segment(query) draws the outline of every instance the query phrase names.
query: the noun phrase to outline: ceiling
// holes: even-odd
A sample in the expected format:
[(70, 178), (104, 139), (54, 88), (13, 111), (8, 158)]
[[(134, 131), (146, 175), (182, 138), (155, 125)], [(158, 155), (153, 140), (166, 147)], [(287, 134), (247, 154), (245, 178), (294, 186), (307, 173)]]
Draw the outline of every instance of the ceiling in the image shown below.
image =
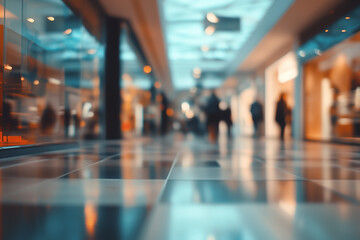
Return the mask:
[[(235, 69), (240, 64), (238, 56), (245, 45), (250, 52), (247, 45), (250, 40), (253, 44), (254, 33), (261, 38), (281, 16), (293, 0), (209, 0), (205, 1), (179, 0), (134, 0), (128, 1), (106, 0), (99, 0), (105, 10), (110, 16), (129, 19), (155, 72), (155, 76), (161, 81), (166, 90), (184, 90), (200, 85), (206, 88), (213, 88), (221, 86), (229, 73), (230, 66), (236, 65)], [(207, 19), (208, 13), (213, 14), (212, 18), (218, 21), (215, 25)], [(206, 31), (209, 24), (214, 26), (213, 32)], [(194, 77), (193, 70), (202, 72)], [(260, 24), (266, 26), (258, 29)]]

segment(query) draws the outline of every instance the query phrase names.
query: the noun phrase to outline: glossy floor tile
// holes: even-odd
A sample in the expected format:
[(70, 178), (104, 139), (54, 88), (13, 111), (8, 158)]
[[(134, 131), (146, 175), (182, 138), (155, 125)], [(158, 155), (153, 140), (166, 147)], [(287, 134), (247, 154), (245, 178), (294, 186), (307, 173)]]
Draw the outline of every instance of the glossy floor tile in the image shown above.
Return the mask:
[(360, 149), (356, 146), (309, 142), (290, 142), (282, 143), (273, 139), (222, 139), (216, 144), (210, 144), (206, 139), (189, 137), (181, 138), (173, 135), (162, 138), (145, 138), (129, 140), (81, 143), (79, 148), (30, 155), (0, 160), (0, 239), (75, 239), (183, 240), (292, 239), (360, 239), (360, 204)]

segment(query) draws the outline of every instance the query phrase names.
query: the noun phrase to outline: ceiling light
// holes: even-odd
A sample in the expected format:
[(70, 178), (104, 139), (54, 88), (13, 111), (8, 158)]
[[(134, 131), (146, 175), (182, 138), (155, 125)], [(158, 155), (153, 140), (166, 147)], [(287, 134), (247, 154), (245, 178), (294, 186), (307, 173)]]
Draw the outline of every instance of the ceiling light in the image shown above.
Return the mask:
[(344, 30), (343, 28), (342, 32), (346, 32), (345, 28)]
[(326, 29), (325, 32), (328, 32), (330, 30)]
[(33, 84), (35, 85), (39, 85), (40, 81), (39, 83), (39, 80), (34, 80)]
[(32, 18), (27, 18), (27, 21), (30, 23), (34, 23), (36, 21)]
[(26, 79), (23, 77), (21, 77), (21, 81), (24, 81)]
[(349, 17), (345, 17), (345, 19), (347, 19), (348, 20), (352, 18)]
[(206, 17), (209, 22), (214, 23), (218, 23), (219, 21), (218, 17), (213, 13), (208, 13)]
[(71, 34), (72, 33), (72, 29), (66, 29), (63, 33), (67, 35)]
[(46, 18), (50, 21), (54, 21), (56, 19), (54, 17), (50, 16), (49, 16)]
[(152, 69), (150, 66), (146, 65), (146, 67), (145, 65), (143, 69), (144, 73), (148, 74), (151, 73)]
[(11, 65), (5, 64), (4, 67), (6, 70), (11, 71), (13, 69)]
[(50, 78), (48, 79), (49, 83), (56, 85), (60, 85), (61, 83), (62, 82), (58, 79), (54, 78)]
[(205, 30), (206, 35), (212, 35), (215, 31), (216, 30), (215, 26), (208, 26)]
[(86, 52), (90, 55), (94, 55), (96, 52), (96, 50), (94, 49), (90, 49)]
[(208, 47), (210, 46), (203, 45), (201, 48), (202, 51), (204, 52), (208, 52), (210, 48)]

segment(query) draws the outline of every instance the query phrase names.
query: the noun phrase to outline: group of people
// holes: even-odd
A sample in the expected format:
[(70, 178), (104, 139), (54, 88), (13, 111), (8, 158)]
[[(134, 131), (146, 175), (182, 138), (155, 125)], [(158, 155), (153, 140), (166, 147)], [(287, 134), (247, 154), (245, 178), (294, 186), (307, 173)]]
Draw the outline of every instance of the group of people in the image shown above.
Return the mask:
[[(210, 96), (208, 100), (207, 104), (204, 109), (207, 119), (206, 124), (209, 136), (209, 140), (212, 142), (215, 142), (218, 136), (219, 128), (219, 122), (223, 121), (227, 124), (228, 130), (228, 135), (230, 138), (232, 122), (231, 117), (231, 111), (229, 107), (225, 110), (221, 110), (219, 106), (220, 100), (213, 91)], [(285, 128), (288, 123), (291, 122), (291, 113), (286, 101), (286, 93), (281, 93), (278, 101), (276, 107), (275, 120), (279, 127), (280, 131), (280, 139), (284, 141), (285, 132)], [(254, 136), (256, 137), (260, 136), (260, 126), (264, 119), (263, 109), (262, 105), (259, 100), (255, 100), (250, 107), (250, 111), (252, 118), (254, 129)]]

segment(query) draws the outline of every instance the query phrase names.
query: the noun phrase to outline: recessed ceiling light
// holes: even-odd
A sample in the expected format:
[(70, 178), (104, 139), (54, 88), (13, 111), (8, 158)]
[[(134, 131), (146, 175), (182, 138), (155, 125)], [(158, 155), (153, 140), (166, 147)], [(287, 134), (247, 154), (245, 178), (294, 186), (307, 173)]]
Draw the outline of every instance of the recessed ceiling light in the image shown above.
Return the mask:
[(71, 34), (72, 33), (72, 29), (66, 29), (63, 33), (67, 35)]
[(34, 80), (33, 84), (35, 85), (39, 85), (39, 80)]
[(214, 23), (218, 23), (219, 21), (218, 17), (213, 13), (208, 13), (206, 17), (209, 22)]
[(144, 73), (148, 74), (151, 73), (152, 69), (150, 66), (146, 65), (146, 67), (145, 65), (143, 69)]
[(342, 32), (346, 32), (345, 28), (344, 30), (343, 28)]
[(326, 29), (325, 32), (328, 32), (330, 30)]
[(34, 23), (36, 21), (32, 18), (27, 18), (27, 21), (30, 23)]
[(54, 17), (50, 16), (49, 16), (46, 18), (50, 21), (54, 21), (56, 19)]
[(347, 19), (348, 20), (352, 18), (349, 17), (345, 17), (345, 19)]

